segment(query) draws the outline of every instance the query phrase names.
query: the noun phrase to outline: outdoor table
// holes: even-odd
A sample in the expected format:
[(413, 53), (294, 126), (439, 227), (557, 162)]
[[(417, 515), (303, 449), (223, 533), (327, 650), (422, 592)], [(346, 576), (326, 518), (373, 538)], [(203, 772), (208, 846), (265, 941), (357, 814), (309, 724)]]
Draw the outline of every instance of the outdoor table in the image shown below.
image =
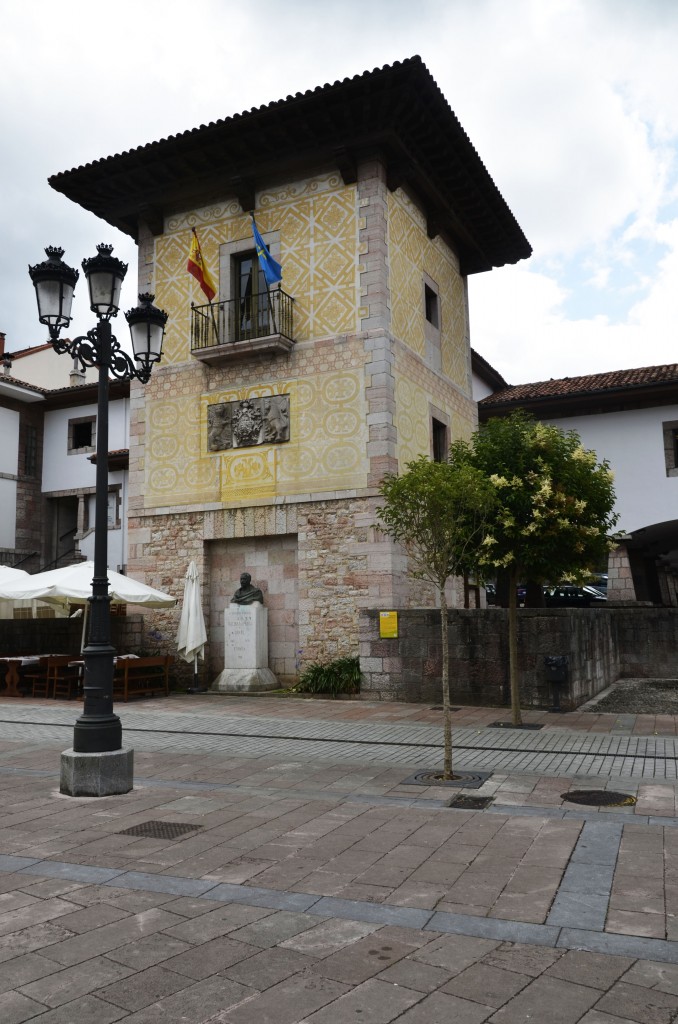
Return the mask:
[(0, 657), (0, 663), (6, 664), (7, 668), (5, 676), (5, 681), (7, 688), (4, 695), (11, 697), (20, 697), (23, 695), (19, 691), (20, 675), (19, 668), (28, 665), (34, 665), (39, 663), (40, 656), (19, 656), (13, 657)]

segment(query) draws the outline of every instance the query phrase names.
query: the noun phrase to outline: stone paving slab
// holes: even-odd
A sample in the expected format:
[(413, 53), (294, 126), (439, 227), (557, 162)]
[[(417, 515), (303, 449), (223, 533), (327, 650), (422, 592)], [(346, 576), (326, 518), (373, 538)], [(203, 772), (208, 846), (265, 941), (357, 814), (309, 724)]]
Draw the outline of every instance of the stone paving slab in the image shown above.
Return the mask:
[[(638, 805), (609, 812), (574, 806), (563, 799), (572, 787), (620, 788), (619, 777), (496, 770), (480, 790), (495, 801), (487, 812), (448, 808), (449, 791), (401, 786), (408, 773), (400, 747), (397, 759), (375, 762), (369, 752), (374, 743), (352, 743), (368, 755), (307, 757), (283, 739), (284, 755), (266, 738), (247, 738), (247, 753), (212, 736), (203, 751), (203, 734), (135, 733), (163, 740), (158, 749), (137, 749), (137, 786), (130, 794), (96, 800), (72, 799), (57, 793), (58, 744), (63, 743), (64, 726), (14, 726), (13, 738), (0, 737), (0, 1021), (40, 1020), (43, 1024), (128, 1020), (132, 1024), (188, 1021), (188, 1024), (494, 1021), (494, 1024), (536, 1020), (545, 1024), (672, 1023), (678, 1018), (678, 942), (673, 941), (678, 900), (678, 817), (674, 782), (629, 778), (622, 787), (638, 796)], [(151, 840), (119, 834), (134, 824), (157, 819), (203, 826), (177, 840)], [(585, 738), (571, 735), (567, 754), (542, 750), (554, 769)], [(244, 710), (241, 717), (260, 722), (262, 717), (298, 728), (288, 717)], [(535, 750), (524, 746), (507, 752), (534, 766)], [(400, 729), (432, 727), (429, 721), (393, 722)], [(176, 712), (176, 723), (192, 725), (193, 712)], [(578, 758), (590, 757), (599, 771), (608, 758), (578, 752)], [(324, 749), (347, 744), (314, 739)], [(348, 723), (370, 729), (370, 718)], [(317, 707), (307, 721), (317, 731)]]
[[(441, 728), (419, 723), (382, 725), (373, 723), (325, 721), (318, 718), (268, 717), (260, 714), (254, 719), (223, 712), (217, 715), (183, 711), (178, 722), (170, 701), (164, 701), (164, 709), (123, 710), (122, 717), (127, 735), (137, 750), (152, 752), (165, 749), (170, 742), (176, 751), (252, 755), (253, 740), (265, 741), (267, 752), (281, 758), (293, 758), (411, 764), (426, 762), (431, 769), (442, 765)], [(577, 774), (675, 779), (678, 773), (678, 740), (671, 738), (578, 733), (553, 727), (540, 733), (510, 729), (457, 728), (452, 732), (458, 766), (465, 769), (529, 772), (565, 776)], [(68, 707), (28, 706), (4, 700), (0, 722), (0, 736), (59, 742), (61, 729), (70, 730), (73, 715)]]

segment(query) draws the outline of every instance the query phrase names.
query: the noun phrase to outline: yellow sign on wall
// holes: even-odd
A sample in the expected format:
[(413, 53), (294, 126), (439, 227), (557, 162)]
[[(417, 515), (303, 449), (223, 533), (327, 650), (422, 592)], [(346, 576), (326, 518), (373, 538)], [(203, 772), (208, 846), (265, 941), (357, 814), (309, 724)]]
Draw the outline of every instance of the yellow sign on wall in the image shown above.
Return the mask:
[(398, 638), (398, 611), (383, 611), (379, 613), (380, 619), (380, 638)]

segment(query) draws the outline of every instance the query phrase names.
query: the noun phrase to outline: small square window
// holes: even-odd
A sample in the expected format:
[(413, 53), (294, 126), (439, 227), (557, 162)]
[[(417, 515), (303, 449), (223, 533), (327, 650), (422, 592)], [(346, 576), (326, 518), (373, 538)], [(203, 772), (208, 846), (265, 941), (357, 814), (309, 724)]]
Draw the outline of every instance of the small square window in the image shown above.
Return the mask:
[(426, 320), (435, 328), (439, 328), (439, 299), (437, 294), (428, 284), (424, 284), (424, 292), (425, 312)]
[(94, 451), (95, 447), (95, 433), (96, 417), (82, 417), (68, 421), (68, 452), (75, 452)]

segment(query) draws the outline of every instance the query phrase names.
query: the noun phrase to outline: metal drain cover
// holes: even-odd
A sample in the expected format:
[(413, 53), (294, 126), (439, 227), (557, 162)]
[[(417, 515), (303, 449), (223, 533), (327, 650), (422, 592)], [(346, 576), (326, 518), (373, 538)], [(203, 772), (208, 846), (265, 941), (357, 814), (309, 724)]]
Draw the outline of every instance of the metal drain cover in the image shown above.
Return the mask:
[(493, 772), (467, 772), (453, 771), (454, 777), (451, 781), (442, 778), (443, 770), (437, 769), (418, 772), (402, 781), (401, 785), (440, 786), (462, 788), (478, 788), (491, 776)]
[(480, 797), (461, 794), (449, 802), (448, 806), (451, 808), (473, 810), (481, 810), (486, 808), (493, 802), (493, 797)]
[(561, 797), (564, 801), (582, 805), (593, 806), (632, 806), (636, 804), (636, 798), (630, 794), (608, 790), (595, 790), (574, 790), (561, 794)]
[(162, 821), (149, 821), (132, 826), (116, 834), (161, 839), (177, 839), (189, 833), (203, 829), (203, 825)]
[[(444, 705), (437, 705), (435, 706), (431, 706), (428, 710), (437, 711), (444, 711)], [(450, 707), (450, 712), (452, 713), (460, 711), (462, 709), (459, 707)]]
[(495, 728), (516, 729), (537, 731), (545, 727), (541, 724), (537, 724), (531, 723), (516, 725), (510, 722), (498, 721), (497, 722), (491, 723), (486, 727), (491, 728)]

